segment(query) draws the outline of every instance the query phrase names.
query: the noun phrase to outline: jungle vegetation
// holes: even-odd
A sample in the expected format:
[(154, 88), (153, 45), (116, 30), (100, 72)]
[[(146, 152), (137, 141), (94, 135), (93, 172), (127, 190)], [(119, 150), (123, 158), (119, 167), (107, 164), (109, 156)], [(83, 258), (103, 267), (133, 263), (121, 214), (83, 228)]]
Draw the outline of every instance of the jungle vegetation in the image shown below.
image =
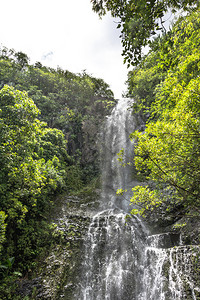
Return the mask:
[(135, 112), (142, 114), (146, 124), (145, 132), (135, 132), (130, 137), (137, 140), (135, 151), (134, 163), (139, 175), (147, 184), (146, 186), (138, 186), (133, 189), (133, 195), (131, 202), (138, 205), (139, 209), (134, 209), (132, 213), (139, 213), (144, 216), (148, 210), (152, 211), (155, 207), (162, 206), (166, 212), (179, 210), (180, 217), (184, 215), (191, 216), (198, 216), (200, 212), (200, 188), (199, 184), (200, 180), (200, 81), (199, 77), (200, 71), (200, 11), (197, 10), (184, 16), (180, 16), (173, 25), (171, 30), (166, 34), (155, 38), (148, 55), (144, 56), (139, 65), (129, 72), (127, 83), (128, 85), (128, 95), (134, 99), (133, 108)]
[(80, 190), (95, 178), (99, 173), (97, 150), (94, 146), (97, 138), (97, 128), (102, 119), (110, 110), (115, 103), (114, 96), (107, 83), (100, 79), (89, 75), (84, 71), (80, 74), (75, 74), (60, 68), (54, 69), (43, 66), (38, 62), (33, 65), (29, 64), (29, 59), (26, 54), (2, 47), (0, 51), (0, 180), (0, 295), (6, 299), (13, 299), (12, 286), (9, 292), (7, 288), (11, 282), (21, 275), (33, 272), (35, 264), (35, 259), (51, 246), (53, 229), (48, 220), (50, 210), (56, 203), (56, 195), (63, 193), (72, 193)]

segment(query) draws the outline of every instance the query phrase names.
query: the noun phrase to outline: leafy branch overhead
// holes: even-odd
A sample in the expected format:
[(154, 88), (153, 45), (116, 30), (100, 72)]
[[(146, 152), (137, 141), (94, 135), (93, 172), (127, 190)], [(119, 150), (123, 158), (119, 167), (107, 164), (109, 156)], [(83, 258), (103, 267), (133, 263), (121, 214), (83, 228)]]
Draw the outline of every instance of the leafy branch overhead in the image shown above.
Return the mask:
[(142, 48), (150, 44), (151, 44), (151, 38), (156, 35), (158, 31), (165, 32), (164, 23), (165, 23), (163, 18), (166, 12), (170, 10), (174, 12), (181, 9), (186, 10), (192, 8), (196, 8), (198, 5), (198, 1), (186, 0), (150, 0), (148, 1), (142, 0), (91, 0), (94, 11), (101, 17), (109, 11), (113, 17), (117, 18), (119, 23), (117, 28), (121, 28), (121, 33), (120, 37), (122, 42), (123, 50), (122, 54), (124, 57), (124, 62), (128, 62), (128, 66), (131, 64), (136, 65), (140, 62), (142, 55)]

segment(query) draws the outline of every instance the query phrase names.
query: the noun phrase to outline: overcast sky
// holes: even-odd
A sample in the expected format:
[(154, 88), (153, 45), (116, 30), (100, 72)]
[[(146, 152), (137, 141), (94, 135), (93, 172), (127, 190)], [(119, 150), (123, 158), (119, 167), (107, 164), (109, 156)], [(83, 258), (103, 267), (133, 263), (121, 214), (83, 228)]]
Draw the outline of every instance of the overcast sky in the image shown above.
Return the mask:
[(120, 98), (122, 93), (126, 88), (124, 84), (127, 76), (127, 69), (123, 62), (121, 43), (119, 37), (120, 32), (116, 28), (116, 24), (110, 16), (103, 17), (102, 21), (92, 10), (92, 6), (89, 0), (0, 0), (1, 7), (0, 26), (0, 45), (26, 53), (29, 57), (32, 63), (39, 61), (44, 65), (56, 68), (58, 65), (63, 69), (78, 73), (84, 70), (95, 77), (104, 79), (111, 87), (117, 98)]

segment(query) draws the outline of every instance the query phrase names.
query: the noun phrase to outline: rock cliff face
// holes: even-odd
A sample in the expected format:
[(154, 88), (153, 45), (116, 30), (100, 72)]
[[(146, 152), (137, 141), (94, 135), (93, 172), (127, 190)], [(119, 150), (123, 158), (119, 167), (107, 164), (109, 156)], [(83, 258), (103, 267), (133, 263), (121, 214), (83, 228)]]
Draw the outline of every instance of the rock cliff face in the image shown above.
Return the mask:
[[(127, 296), (121, 300), (127, 299), (136, 300), (191, 300), (200, 300), (200, 248), (196, 239), (193, 242), (186, 245), (184, 240), (181, 239), (180, 231), (172, 231), (168, 232), (169, 228), (162, 228), (167, 232), (153, 234), (149, 230), (146, 234), (141, 226), (137, 243), (128, 250), (132, 256), (129, 262), (130, 266), (134, 264), (134, 270), (138, 269), (137, 277), (133, 276), (129, 277), (126, 289), (122, 294)], [(35, 278), (31, 281), (24, 281), (21, 285), (20, 291), (22, 295), (33, 295), (31, 299), (52, 300), (57, 300), (61, 299), (70, 300), (75, 300), (79, 299), (77, 292), (86, 275), (83, 271), (83, 262), (85, 258), (85, 249), (84, 245), (88, 237), (89, 228), (94, 220), (93, 216), (99, 205), (99, 189), (93, 195), (81, 197), (72, 196), (68, 197), (63, 196), (58, 202), (59, 204), (53, 213), (53, 221), (55, 225), (54, 233), (56, 241), (43, 261), (40, 262), (40, 267)], [(105, 236), (98, 241), (102, 248), (98, 248), (103, 258), (106, 247), (112, 247), (114, 242), (111, 236), (112, 242), (108, 245), (108, 237)], [(103, 221), (103, 214), (102, 216), (102, 228), (97, 226), (95, 230), (99, 230), (99, 237), (106, 229), (113, 225)], [(137, 287), (137, 279), (141, 276), (143, 279), (141, 286)], [(184, 237), (191, 237), (193, 233), (188, 227), (187, 233)], [(140, 246), (141, 252), (139, 257), (137, 253), (139, 245), (138, 243), (142, 243)], [(111, 222), (115, 222), (114, 215), (110, 217)], [(134, 229), (131, 237), (135, 236)], [(123, 224), (120, 225), (123, 232)], [(143, 265), (135, 265), (136, 262)], [(116, 231), (115, 225), (112, 230)], [(99, 264), (97, 256), (96, 263)], [(135, 243), (134, 238), (131, 243)], [(127, 253), (124, 248), (123, 253)], [(87, 299), (83, 297), (79, 300)], [(106, 299), (102, 297), (101, 300)]]
[[(146, 249), (146, 267), (147, 277), (153, 278), (151, 289), (147, 288), (143, 299), (158, 299), (171, 300), (175, 299), (180, 300), (200, 300), (200, 221), (199, 217), (192, 216), (192, 211), (190, 217), (183, 216), (182, 209), (176, 209), (175, 211), (167, 212), (164, 209), (160, 208), (158, 210), (148, 214), (146, 220), (151, 233), (148, 239), (149, 246)], [(152, 292), (152, 286), (156, 289), (157, 285), (161, 286), (161, 294), (163, 298), (159, 298), (159, 296), (154, 289), (153, 295)], [(159, 276), (155, 274), (159, 272)]]
[(76, 299), (75, 294), (77, 284), (80, 280), (81, 275), (80, 270), (83, 257), (83, 245), (86, 233), (94, 210), (98, 207), (99, 191), (97, 188), (92, 194), (79, 196), (63, 196), (58, 198), (56, 202), (57, 206), (53, 209), (50, 221), (54, 227), (54, 241), (46, 256), (38, 263), (38, 267), (34, 279), (30, 280), (24, 280), (19, 283), (18, 293), (23, 296), (27, 296), (31, 299), (52, 300), (64, 299), (69, 300)]
[(91, 171), (95, 173), (99, 172), (99, 134), (103, 123), (106, 116), (110, 115), (112, 108), (116, 102), (114, 99), (110, 99), (102, 97), (101, 96), (100, 100), (96, 99), (91, 105), (86, 108), (84, 120), (82, 121), (80, 126), (77, 130), (76, 134), (76, 138), (74, 140), (70, 135), (67, 137), (68, 143), (68, 150), (71, 155), (76, 157), (77, 151), (80, 152), (80, 162), (83, 168), (87, 168)]
[(84, 237), (90, 222), (90, 213), (83, 208), (87, 205), (85, 198), (84, 200), (74, 196), (61, 199), (60, 200), (59, 206), (54, 213), (53, 221), (55, 225), (55, 229), (54, 233), (56, 237), (57, 241), (42, 264), (40, 273), (41, 281), (41, 286), (37, 294), (36, 299), (50, 299), (54, 300), (59, 299), (74, 299), (73, 295), (74, 293), (76, 283), (79, 281), (80, 275), (80, 265), (82, 258), (82, 252)]

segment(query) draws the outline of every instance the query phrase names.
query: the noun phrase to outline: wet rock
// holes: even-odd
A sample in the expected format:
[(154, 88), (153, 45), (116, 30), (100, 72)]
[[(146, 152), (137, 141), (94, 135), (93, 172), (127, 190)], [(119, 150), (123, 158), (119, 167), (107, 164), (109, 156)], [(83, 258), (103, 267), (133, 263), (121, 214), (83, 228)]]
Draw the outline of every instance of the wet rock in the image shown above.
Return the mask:
[(153, 245), (154, 247), (161, 248), (165, 248), (165, 249), (180, 245), (180, 235), (179, 233), (167, 232), (169, 233), (164, 233), (148, 236), (147, 240), (147, 244), (149, 245)]

